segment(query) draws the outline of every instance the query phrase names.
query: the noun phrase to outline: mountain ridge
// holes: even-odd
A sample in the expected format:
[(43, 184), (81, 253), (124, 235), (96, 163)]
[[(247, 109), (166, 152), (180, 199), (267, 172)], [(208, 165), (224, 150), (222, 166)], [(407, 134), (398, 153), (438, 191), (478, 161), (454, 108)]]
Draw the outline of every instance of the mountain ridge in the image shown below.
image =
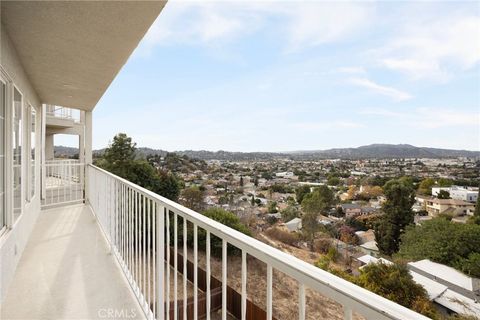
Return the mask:
[[(455, 158), (459, 157), (480, 158), (480, 151), (462, 150), (449, 149), (425, 147), (419, 147), (408, 144), (382, 144), (378, 143), (352, 148), (335, 148), (323, 150), (305, 150), (281, 152), (233, 152), (221, 150), (216, 151), (198, 150), (192, 150), (174, 151), (180, 155), (185, 155), (189, 157), (204, 160), (263, 160), (289, 158), (297, 160), (332, 159), (377, 159), (400, 158)], [(143, 147), (138, 147), (137, 151), (140, 156), (153, 155), (158, 155), (162, 156), (166, 155), (168, 151)], [(61, 146), (55, 146), (55, 150), (56, 156), (72, 156), (78, 153), (78, 149)], [(105, 149), (92, 151), (97, 155), (101, 155)]]

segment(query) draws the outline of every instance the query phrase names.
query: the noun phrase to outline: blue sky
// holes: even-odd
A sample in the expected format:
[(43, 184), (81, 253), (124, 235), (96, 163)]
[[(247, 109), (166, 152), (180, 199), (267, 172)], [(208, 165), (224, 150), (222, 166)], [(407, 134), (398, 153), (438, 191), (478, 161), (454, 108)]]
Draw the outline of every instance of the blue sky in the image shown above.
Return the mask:
[(480, 150), (480, 10), (478, 2), (343, 2), (223, 1), (209, 2), (172, 0), (167, 5), (129, 60), (95, 108), (94, 115), (94, 148), (105, 147), (116, 132), (124, 132), (133, 137), (138, 145), (171, 150), (196, 149), (242, 151), (280, 151), (353, 147), (373, 143), (407, 143), (419, 146)]

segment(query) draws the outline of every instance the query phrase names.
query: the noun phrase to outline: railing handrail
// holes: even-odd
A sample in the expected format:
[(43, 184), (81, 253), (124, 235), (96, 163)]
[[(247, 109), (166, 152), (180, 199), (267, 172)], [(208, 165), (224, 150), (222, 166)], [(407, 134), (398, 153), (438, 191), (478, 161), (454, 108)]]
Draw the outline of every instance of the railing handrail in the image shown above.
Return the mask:
[(80, 117), (78, 115), (74, 115), (73, 111), (78, 109), (76, 109), (60, 106), (49, 106), (47, 109), (46, 114), (48, 117), (61, 119), (72, 120), (76, 122), (80, 121)]
[[(53, 164), (70, 163), (80, 163), (80, 160), (78, 159), (55, 159), (51, 160), (45, 160), (45, 164)], [(83, 164), (82, 162), (81, 164)]]
[(396, 303), (358, 286), (310, 264), (291, 255), (281, 251), (258, 240), (226, 226), (205, 216), (133, 183), (96, 166), (89, 164), (88, 166), (105, 174), (117, 180), (140, 193), (157, 201), (162, 205), (182, 216), (186, 216), (188, 220), (195, 223), (200, 227), (225, 240), (229, 243), (245, 251), (250, 255), (270, 264), (276, 269), (305, 284), (311, 288), (343, 305), (349, 305), (352, 309), (369, 318), (380, 319), (402, 319), (409, 320), (414, 319), (427, 320), (428, 318)]

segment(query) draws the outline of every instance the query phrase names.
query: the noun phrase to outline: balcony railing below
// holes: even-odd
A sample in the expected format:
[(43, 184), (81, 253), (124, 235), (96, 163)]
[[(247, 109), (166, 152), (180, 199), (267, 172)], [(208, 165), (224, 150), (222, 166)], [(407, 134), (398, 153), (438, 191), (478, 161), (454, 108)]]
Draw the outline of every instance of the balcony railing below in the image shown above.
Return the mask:
[[(281, 314), (274, 314), (274, 275), (281, 273), (295, 280), (290, 289), (297, 290), (295, 295), (287, 297), (291, 302), (290, 309), (295, 308), (294, 313), (299, 320), (320, 318), (307, 308), (314, 294), (321, 294), (325, 303), (337, 304), (340, 318), (352, 319), (354, 314), (366, 319), (429, 319), (410, 310), (246, 235), (227, 227), (200, 214), (90, 164), (87, 168), (89, 203), (144, 312), (148, 319), (210, 319), (213, 311), (220, 308), (222, 320), (231, 315), (240, 319), (287, 319)], [(266, 271), (263, 279), (253, 286), (257, 290), (266, 289), (262, 308), (255, 306), (250, 298), (255, 292), (247, 292), (247, 283), (250, 272), (247, 262), (253, 257), (264, 264)], [(227, 264), (230, 259), (226, 256), (232, 245), (240, 251), (239, 263), (241, 272), (237, 279), (240, 285), (235, 289), (230, 288)], [(221, 258), (213, 258), (212, 242), (221, 243)], [(200, 235), (203, 242), (205, 252), (199, 250)], [(204, 269), (199, 267), (200, 253), (204, 260)], [(221, 271), (213, 274), (214, 261)], [(240, 301), (233, 300), (236, 293)]]
[(70, 159), (66, 159), (64, 160), (50, 160), (46, 161), (44, 166), (45, 170), (45, 180), (44, 184), (45, 190), (45, 196), (42, 202), (42, 208), (63, 205), (79, 203), (84, 202), (84, 185), (85, 165), (78, 160)]
[(46, 111), (46, 116), (51, 118), (60, 119), (71, 120), (75, 122), (80, 122), (80, 112), (81, 111), (70, 108), (58, 106), (48, 105)]

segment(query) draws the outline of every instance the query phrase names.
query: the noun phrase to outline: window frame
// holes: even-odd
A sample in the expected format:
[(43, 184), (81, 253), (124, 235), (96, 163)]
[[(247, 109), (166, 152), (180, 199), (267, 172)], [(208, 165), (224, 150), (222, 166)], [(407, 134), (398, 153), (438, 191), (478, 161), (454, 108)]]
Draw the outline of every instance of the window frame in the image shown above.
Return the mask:
[[(21, 127), (18, 132), (21, 136), (19, 140), (21, 150), (20, 151), (20, 210), (17, 218), (15, 215), (15, 198), (14, 181), (15, 175), (13, 174), (11, 179), (12, 187), (12, 195), (11, 202), (12, 200), (11, 213), (11, 228), (21, 218), (25, 210), (26, 198), (25, 177), (28, 176), (25, 163), (25, 149), (26, 144), (25, 129), (25, 96), (21, 89), (11, 81), (12, 91), (11, 102), (10, 100), (11, 117), (10, 121), (12, 126), (10, 132), (11, 136), (7, 138), (12, 142), (11, 148), (11, 168), (14, 169), (14, 157), (15, 153), (13, 152), (13, 133), (15, 129), (14, 105), (15, 101), (15, 90), (19, 93), (21, 98), (20, 103), (20, 119)], [(28, 177), (27, 179), (27, 185), (28, 183)]]
[[(28, 128), (29, 134), (25, 137), (28, 138), (28, 148), (26, 148), (28, 164), (27, 166), (28, 172), (28, 187), (27, 198), (29, 202), (32, 202), (35, 198), (37, 192), (36, 187), (36, 182), (38, 178), (36, 174), (37, 160), (38, 162), (37, 151), (37, 147), (36, 143), (38, 131), (37, 125), (37, 121), (38, 113), (35, 107), (27, 101), (27, 108), (29, 111), (28, 124)], [(33, 139), (32, 141), (32, 135), (34, 135)], [(32, 151), (32, 146), (34, 148)]]

